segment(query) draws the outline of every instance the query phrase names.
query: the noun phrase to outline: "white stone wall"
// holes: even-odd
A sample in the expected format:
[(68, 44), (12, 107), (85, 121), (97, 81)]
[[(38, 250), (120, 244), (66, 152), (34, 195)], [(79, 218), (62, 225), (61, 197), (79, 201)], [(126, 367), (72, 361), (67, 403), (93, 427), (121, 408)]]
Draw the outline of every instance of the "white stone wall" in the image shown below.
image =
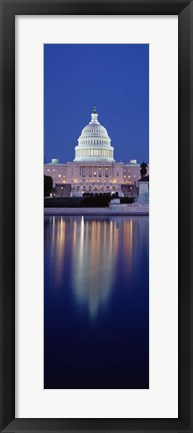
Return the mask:
[(54, 184), (61, 183), (59, 184), (67, 183), (66, 166), (66, 164), (44, 164), (44, 174), (48, 176), (51, 176)]
[(65, 164), (44, 164), (44, 174), (52, 177), (54, 185), (57, 184), (71, 184), (72, 188), (77, 191), (116, 191), (120, 190), (120, 185), (130, 185), (137, 184), (140, 177), (140, 164), (123, 164), (122, 162), (111, 163), (105, 162), (101, 163), (93, 162), (68, 162)]
[(140, 178), (140, 164), (130, 165), (132, 164), (126, 164), (124, 165), (123, 174), (123, 183), (126, 184), (136, 184)]

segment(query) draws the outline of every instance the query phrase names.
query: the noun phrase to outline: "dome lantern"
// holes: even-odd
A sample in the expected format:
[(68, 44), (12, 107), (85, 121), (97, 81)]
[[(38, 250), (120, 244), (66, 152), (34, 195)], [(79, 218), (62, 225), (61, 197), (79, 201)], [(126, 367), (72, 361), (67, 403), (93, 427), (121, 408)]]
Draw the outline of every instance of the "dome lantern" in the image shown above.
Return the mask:
[(93, 110), (91, 114), (91, 120), (90, 124), (95, 123), (99, 124), (98, 119), (98, 115), (96, 109), (96, 105), (94, 105), (93, 108)]
[(94, 105), (93, 108), (93, 113), (97, 113), (96, 109), (96, 105)]

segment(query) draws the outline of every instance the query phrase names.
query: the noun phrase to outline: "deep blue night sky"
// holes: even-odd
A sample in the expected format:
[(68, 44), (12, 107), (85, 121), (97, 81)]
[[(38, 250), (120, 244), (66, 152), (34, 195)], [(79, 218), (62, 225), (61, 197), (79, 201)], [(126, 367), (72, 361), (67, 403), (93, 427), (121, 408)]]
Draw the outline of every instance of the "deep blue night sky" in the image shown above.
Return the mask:
[(114, 156), (116, 161), (127, 162), (131, 159), (136, 159), (141, 163), (142, 161), (149, 162), (149, 45), (116, 44), (45, 44), (44, 49), (44, 120), (45, 162), (50, 162), (52, 158), (58, 158), (60, 162), (72, 161), (74, 157), (74, 148), (77, 144), (77, 140), (84, 126), (90, 122), (90, 114), (95, 103), (96, 105), (100, 123), (106, 127), (115, 149)]

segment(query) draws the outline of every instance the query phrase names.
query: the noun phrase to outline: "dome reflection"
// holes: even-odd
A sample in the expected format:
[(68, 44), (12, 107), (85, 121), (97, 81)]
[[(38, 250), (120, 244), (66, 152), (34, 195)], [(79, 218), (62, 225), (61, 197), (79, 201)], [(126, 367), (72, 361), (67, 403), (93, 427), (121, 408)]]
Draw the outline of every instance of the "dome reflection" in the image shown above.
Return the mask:
[(101, 305), (103, 305), (108, 301), (113, 285), (115, 274), (117, 260), (118, 246), (118, 231), (115, 223), (111, 221), (97, 220), (85, 220), (83, 216), (79, 225), (74, 220), (73, 235), (72, 270), (72, 279), (74, 292), (76, 296), (76, 299), (80, 305), (87, 305), (91, 317), (95, 317)]

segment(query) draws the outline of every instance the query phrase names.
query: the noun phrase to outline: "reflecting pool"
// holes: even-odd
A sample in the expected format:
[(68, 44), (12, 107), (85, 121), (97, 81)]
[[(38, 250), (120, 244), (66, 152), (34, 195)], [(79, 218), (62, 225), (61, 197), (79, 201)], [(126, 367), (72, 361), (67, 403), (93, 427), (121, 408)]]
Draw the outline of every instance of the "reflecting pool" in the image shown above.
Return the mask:
[(51, 388), (149, 388), (149, 218), (145, 216), (138, 217), (51, 216), (44, 218), (45, 231), (44, 240), (44, 388)]

